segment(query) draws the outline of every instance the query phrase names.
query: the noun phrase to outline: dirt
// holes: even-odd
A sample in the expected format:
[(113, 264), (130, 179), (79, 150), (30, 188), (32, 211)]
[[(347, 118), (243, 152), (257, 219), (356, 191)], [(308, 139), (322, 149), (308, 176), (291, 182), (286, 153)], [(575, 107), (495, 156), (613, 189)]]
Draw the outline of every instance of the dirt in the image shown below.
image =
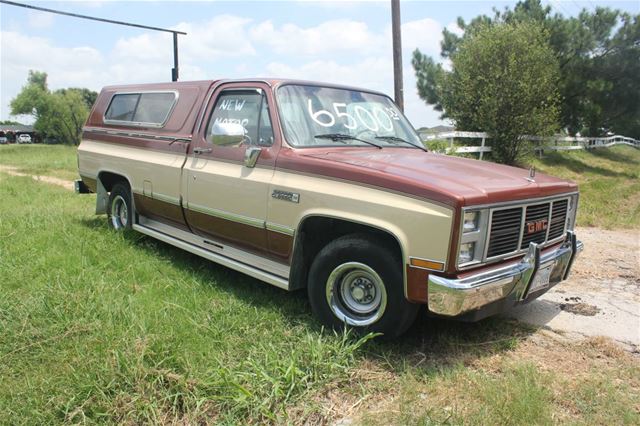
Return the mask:
[(575, 303), (571, 304), (560, 304), (560, 309), (564, 311), (572, 313), (578, 315), (589, 316), (593, 316), (600, 312), (600, 309), (596, 306), (583, 303)]
[(30, 177), (36, 181), (40, 181), (59, 186), (72, 191), (74, 190), (74, 182), (54, 177), (48, 176), (33, 175), (25, 173), (19, 171), (19, 168), (11, 166), (0, 165), (0, 171), (13, 176)]
[(569, 279), (559, 284), (538, 299), (526, 305), (514, 309), (506, 314), (523, 322), (543, 327), (577, 339), (587, 337), (604, 336), (613, 340), (630, 352), (640, 353), (640, 230), (605, 230), (597, 228), (578, 228), (576, 231), (579, 239), (583, 241), (585, 249), (577, 259)]

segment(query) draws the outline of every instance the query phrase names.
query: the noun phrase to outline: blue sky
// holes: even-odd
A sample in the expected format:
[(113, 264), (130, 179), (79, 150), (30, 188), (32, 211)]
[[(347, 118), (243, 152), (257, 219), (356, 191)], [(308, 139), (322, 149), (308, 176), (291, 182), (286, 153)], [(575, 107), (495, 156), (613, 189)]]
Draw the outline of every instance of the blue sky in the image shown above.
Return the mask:
[[(55, 1), (37, 2), (24, 0), (25, 3), (77, 13), (187, 31), (188, 35), (180, 37), (181, 80), (269, 76), (301, 78), (362, 86), (392, 94), (393, 84), (390, 31), (390, 0), (361, 2), (267, 1), (214, 1), (210, 2), (162, 1)], [(165, 81), (169, 79), (172, 62), (171, 35), (48, 14), (0, 4), (0, 119), (11, 118), (8, 104), (24, 84), (29, 68), (48, 72), (50, 88), (87, 87), (96, 90), (110, 84)], [(493, 7), (502, 8), (516, 4), (512, 1), (401, 1), (406, 114), (416, 127), (440, 125), (438, 114), (418, 98), (410, 58), (411, 51), (417, 48), (433, 56), (438, 56), (442, 27), (454, 28), (458, 15), (468, 20), (482, 13), (490, 14)], [(594, 0), (547, 1), (556, 11), (565, 15), (575, 15), (583, 8), (606, 6), (640, 14), (639, 1), (610, 2)]]

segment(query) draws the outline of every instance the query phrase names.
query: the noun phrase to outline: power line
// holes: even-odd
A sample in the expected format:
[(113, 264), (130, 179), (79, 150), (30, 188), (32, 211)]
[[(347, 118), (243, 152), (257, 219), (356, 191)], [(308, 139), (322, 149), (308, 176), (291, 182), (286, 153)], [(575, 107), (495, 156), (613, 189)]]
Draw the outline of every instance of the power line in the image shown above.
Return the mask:
[(100, 22), (139, 28), (149, 30), (172, 33), (173, 38), (174, 67), (172, 70), (172, 80), (177, 82), (178, 78), (178, 35), (187, 35), (187, 33), (180, 31), (132, 23), (90, 16), (41, 7), (5, 0), (0, 0), (0, 3), (30, 9), (76, 18), (96, 21)]

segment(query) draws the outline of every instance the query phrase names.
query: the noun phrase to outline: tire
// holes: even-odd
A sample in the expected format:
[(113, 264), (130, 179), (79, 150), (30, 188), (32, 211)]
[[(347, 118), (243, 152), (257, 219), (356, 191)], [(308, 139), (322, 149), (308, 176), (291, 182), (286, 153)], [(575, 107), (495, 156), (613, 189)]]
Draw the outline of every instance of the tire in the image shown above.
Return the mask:
[(128, 185), (123, 183), (116, 183), (113, 187), (109, 196), (108, 221), (110, 227), (118, 231), (127, 230), (132, 228), (133, 216), (133, 209), (131, 193)]
[(360, 334), (372, 332), (381, 333), (385, 339), (393, 339), (404, 333), (414, 322), (420, 306), (407, 301), (404, 295), (402, 268), (402, 262), (399, 256), (387, 248), (382, 241), (372, 236), (361, 234), (351, 234), (337, 239), (325, 246), (314, 259), (309, 272), (308, 289), (309, 300), (314, 314), (323, 324), (335, 329), (351, 328)]

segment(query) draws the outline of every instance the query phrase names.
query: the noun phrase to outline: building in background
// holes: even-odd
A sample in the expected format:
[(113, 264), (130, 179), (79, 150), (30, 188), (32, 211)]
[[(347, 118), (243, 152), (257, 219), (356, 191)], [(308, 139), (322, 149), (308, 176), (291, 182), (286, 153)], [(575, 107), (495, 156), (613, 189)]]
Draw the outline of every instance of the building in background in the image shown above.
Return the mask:
[[(39, 136), (32, 126), (28, 125), (14, 124), (0, 124), (0, 137), (6, 137), (9, 143), (38, 143), (42, 141)], [(21, 137), (21, 135), (28, 135), (30, 137), (28, 139), (24, 136)]]

